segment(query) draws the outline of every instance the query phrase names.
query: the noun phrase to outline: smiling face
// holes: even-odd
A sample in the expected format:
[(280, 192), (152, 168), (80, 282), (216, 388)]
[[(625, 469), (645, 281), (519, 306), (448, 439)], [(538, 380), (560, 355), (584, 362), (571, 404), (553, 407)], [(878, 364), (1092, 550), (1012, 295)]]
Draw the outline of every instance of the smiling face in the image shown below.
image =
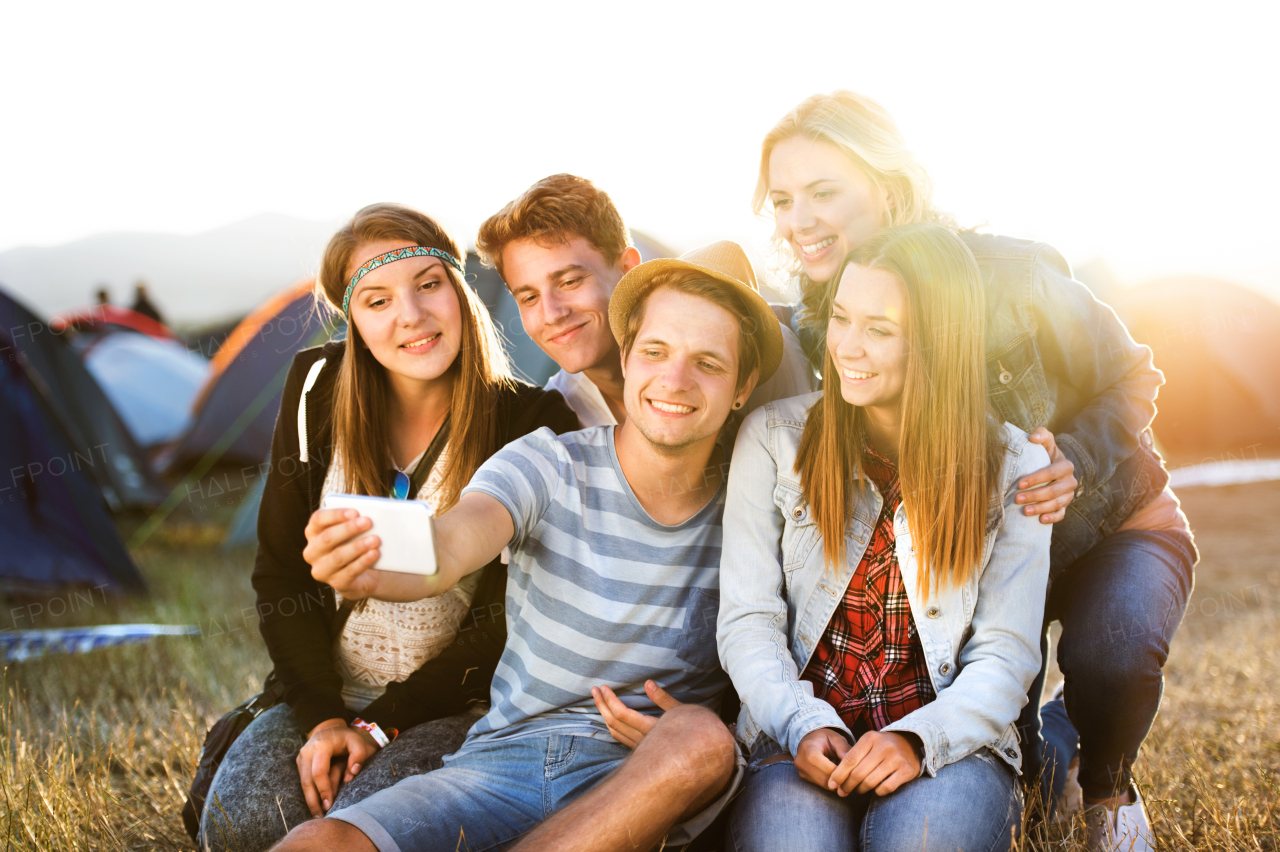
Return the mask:
[(839, 374), (841, 394), (845, 401), (858, 407), (895, 409), (901, 404), (908, 358), (906, 331), (907, 294), (903, 284), (895, 274), (882, 269), (870, 269), (850, 264), (845, 269), (833, 302), (827, 333), (827, 348)]
[(592, 243), (580, 236), (569, 235), (563, 243), (544, 244), (529, 238), (513, 241), (502, 250), (502, 267), (506, 281), (518, 306), (525, 331), (565, 372), (576, 373), (601, 364), (616, 355), (617, 345), (608, 322), (609, 300), (618, 282), (629, 269), (639, 263), (639, 253), (633, 248), (628, 248), (617, 263), (610, 264)]
[(774, 211), (777, 236), (786, 242), (812, 280), (822, 282), (833, 279), (843, 258), (887, 224), (887, 196), (843, 153), (830, 143), (792, 136), (776, 144), (769, 158), (769, 199)]
[(738, 389), (738, 321), (731, 312), (703, 298), (660, 287), (645, 301), (643, 321), (624, 363), (624, 399), (628, 417), (627, 426), (636, 428), (652, 446), (667, 451), (680, 451), (716, 437), (736, 402), (745, 402), (755, 382), (750, 382)]
[[(434, 257), (413, 257), (385, 264), (362, 277), (351, 297), (349, 318), (372, 355), (391, 375), (393, 383), (430, 381), (440, 378), (455, 362), (463, 340), (461, 309), (457, 293), (441, 260)], [(359, 245), (353, 253), (347, 279), (365, 262), (386, 252), (415, 245), (407, 241), (381, 241)]]

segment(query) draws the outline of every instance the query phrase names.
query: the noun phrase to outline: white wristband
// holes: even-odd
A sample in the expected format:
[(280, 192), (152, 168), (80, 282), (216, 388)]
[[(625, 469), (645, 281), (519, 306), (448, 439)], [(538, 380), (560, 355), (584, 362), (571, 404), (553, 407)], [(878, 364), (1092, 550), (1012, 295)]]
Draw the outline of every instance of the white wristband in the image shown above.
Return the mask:
[(390, 739), (376, 723), (366, 722), (356, 717), (351, 723), (351, 726), (364, 730), (372, 736), (380, 748), (385, 747), (390, 743)]

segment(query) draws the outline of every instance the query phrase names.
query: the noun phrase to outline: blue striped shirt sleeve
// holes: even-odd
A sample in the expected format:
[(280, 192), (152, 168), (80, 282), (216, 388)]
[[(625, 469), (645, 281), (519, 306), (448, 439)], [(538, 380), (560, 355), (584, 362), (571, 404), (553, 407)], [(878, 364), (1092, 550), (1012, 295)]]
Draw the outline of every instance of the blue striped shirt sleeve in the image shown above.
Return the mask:
[(558, 438), (550, 428), (543, 427), (509, 444), (489, 458), (477, 471), (463, 493), (477, 492), (487, 494), (502, 503), (511, 516), (515, 530), (508, 547), (515, 549), (522, 545), (547, 511), (564, 480), (560, 475), (560, 465), (569, 461)]

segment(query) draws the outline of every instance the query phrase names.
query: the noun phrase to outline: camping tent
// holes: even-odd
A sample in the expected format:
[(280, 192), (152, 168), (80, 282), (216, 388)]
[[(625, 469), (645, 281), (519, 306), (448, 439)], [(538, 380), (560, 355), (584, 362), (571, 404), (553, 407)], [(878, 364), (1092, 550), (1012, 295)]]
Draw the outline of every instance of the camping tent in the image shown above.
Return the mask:
[(129, 330), (160, 339), (178, 340), (177, 335), (166, 326), (156, 320), (127, 308), (108, 304), (83, 308), (58, 314), (51, 318), (50, 325), (55, 332), (60, 334), (71, 328), (81, 332), (105, 332), (113, 330)]
[[(113, 462), (118, 459), (134, 465), (142, 462), (109, 440), (84, 445), (81, 440), (99, 441), (104, 435), (85, 431), (84, 424), (65, 419), (92, 409), (65, 398), (95, 387), (71, 351), (57, 352), (67, 347), (0, 291), (0, 436), (0, 467), (6, 474), (0, 482), (0, 585), (8, 591), (38, 594), (74, 584), (120, 591), (141, 591), (146, 585), (119, 538), (104, 505), (99, 478), (112, 479), (117, 500), (145, 497), (148, 479), (137, 474), (138, 482), (130, 482)], [(98, 415), (111, 408), (98, 391)], [(114, 440), (128, 436), (116, 420)], [(95, 477), (110, 466), (113, 476)]]
[(8, 591), (31, 593), (50, 591), (68, 585), (105, 586), (114, 591), (141, 590), (146, 586), (118, 536), (105, 509), (100, 494), (84, 472), (84, 456), (72, 450), (54, 424), (48, 420), (37, 401), (40, 394), (21, 365), (9, 358), (0, 365), (0, 431), (6, 438), (0, 445), (0, 464), (8, 474), (0, 485), (0, 585)]
[(138, 444), (149, 449), (176, 439), (189, 424), (191, 402), (202, 383), (208, 366), (205, 360), (189, 350), (173, 331), (154, 319), (129, 309), (111, 305), (97, 305), (56, 314), (49, 323), (53, 331), (66, 337), (100, 385)]
[(1184, 277), (1156, 281), (1119, 296), (1114, 304), (1136, 340), (1153, 348), (1155, 365), (1165, 373), (1167, 384), (1160, 389), (1154, 430), (1163, 447), (1186, 460), (1215, 456), (1251, 457), (1280, 448), (1280, 306), (1258, 294), (1230, 283), (1204, 278)]
[(193, 404), (193, 422), (178, 444), (174, 456), (174, 465), (187, 466), (209, 455), (234, 464), (256, 464), (264, 461), (269, 451), (275, 420), (288, 370), (296, 351), (328, 341), (332, 330), (315, 310), (312, 281), (304, 281), (287, 288), (262, 304), (235, 328), (211, 360), (208, 375)]
[(84, 459), (83, 470), (96, 485), (112, 510), (155, 506), (164, 498), (164, 491), (139, 447), (100, 387), (65, 340), (28, 310), (0, 290), (0, 358), (20, 365), (29, 384), (36, 389), (38, 402), (47, 420), (57, 426), (68, 450)]
[(128, 331), (103, 334), (83, 351), (82, 356), (89, 371), (100, 384), (137, 442), (144, 447), (151, 447), (176, 439), (189, 426), (191, 405), (208, 372), (208, 363), (175, 340), (157, 338)]

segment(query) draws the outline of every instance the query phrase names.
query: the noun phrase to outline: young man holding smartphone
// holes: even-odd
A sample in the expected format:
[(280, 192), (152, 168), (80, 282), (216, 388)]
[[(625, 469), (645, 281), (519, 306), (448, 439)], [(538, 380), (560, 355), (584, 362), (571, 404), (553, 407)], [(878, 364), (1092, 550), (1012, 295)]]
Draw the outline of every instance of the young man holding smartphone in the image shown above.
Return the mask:
[(605, 323), (618, 349), (624, 422), (557, 436), (544, 429), (506, 446), (481, 467), (455, 507), (435, 520), (439, 571), (428, 576), (373, 571), (380, 543), (354, 511), (317, 511), (308, 527), (306, 556), (315, 576), (347, 596), (409, 601), (443, 593), (509, 545), (509, 639), (493, 681), (491, 708), (441, 770), (411, 777), (355, 805), (298, 827), (277, 849), (430, 850), (519, 841), (521, 849), (585, 850), (687, 843), (712, 821), (735, 791), (743, 770), (732, 737), (714, 713), (728, 681), (719, 664), (715, 641), (727, 450), (720, 440), (730, 413), (743, 410), (758, 382), (771, 378), (782, 359), (783, 335), (740, 247), (728, 242), (634, 267), (616, 283), (607, 312), (588, 321)]

